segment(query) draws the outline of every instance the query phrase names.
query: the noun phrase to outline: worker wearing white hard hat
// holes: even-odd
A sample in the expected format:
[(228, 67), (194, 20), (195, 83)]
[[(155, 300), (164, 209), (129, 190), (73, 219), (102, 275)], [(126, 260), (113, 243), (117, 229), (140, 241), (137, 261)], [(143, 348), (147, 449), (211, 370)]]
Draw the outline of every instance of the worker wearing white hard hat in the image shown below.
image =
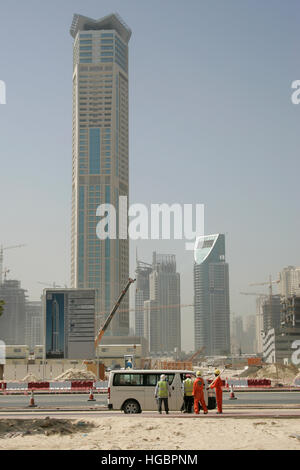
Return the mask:
[(168, 397), (171, 396), (169, 385), (165, 374), (161, 374), (160, 379), (157, 383), (155, 390), (155, 397), (157, 400), (158, 406), (158, 410), (161, 415), (162, 411), (162, 403), (164, 403), (164, 408), (167, 415), (169, 411), (168, 402)]

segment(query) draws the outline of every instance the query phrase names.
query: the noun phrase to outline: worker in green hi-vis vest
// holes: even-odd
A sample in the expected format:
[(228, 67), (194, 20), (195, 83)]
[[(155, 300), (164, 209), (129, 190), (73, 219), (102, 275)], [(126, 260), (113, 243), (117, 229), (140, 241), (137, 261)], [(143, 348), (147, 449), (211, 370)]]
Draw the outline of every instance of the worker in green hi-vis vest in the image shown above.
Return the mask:
[(155, 390), (155, 398), (157, 399), (158, 405), (158, 410), (161, 415), (162, 411), (162, 401), (164, 404), (164, 408), (167, 415), (169, 411), (168, 402), (168, 397), (171, 397), (170, 389), (169, 388), (169, 384), (165, 375), (163, 373), (160, 377), (160, 379), (157, 383)]

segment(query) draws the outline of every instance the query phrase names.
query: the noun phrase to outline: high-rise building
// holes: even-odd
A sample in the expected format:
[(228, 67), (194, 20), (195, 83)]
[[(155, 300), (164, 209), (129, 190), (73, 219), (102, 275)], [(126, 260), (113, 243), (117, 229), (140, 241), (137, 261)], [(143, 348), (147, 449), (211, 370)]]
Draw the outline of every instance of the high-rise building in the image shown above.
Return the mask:
[(180, 274), (176, 272), (176, 259), (175, 255), (159, 254), (153, 253), (152, 271), (149, 277), (149, 301), (150, 299), (149, 309), (145, 312), (147, 316), (145, 323), (150, 326), (148, 340), (150, 352), (161, 352), (167, 354), (176, 356), (181, 349), (181, 320), (180, 297)]
[(256, 354), (262, 354), (263, 352), (263, 345), (264, 325), (263, 306), (266, 300), (267, 296), (262, 294), (263, 295), (258, 295), (256, 299), (256, 320), (255, 324), (256, 334), (256, 351), (255, 349)]
[(93, 359), (95, 356), (95, 289), (45, 289), (43, 295), (43, 309), (45, 340), (45, 349), (46, 359), (58, 358), (65, 359)]
[(26, 314), (25, 327), (25, 344), (29, 346), (30, 352), (34, 351), (35, 346), (43, 344), (44, 340), (43, 339), (43, 324), (42, 309), (42, 305), (41, 301), (27, 301), (25, 305)]
[(176, 357), (181, 349), (181, 320), (180, 297), (180, 274), (176, 272), (176, 260), (175, 255), (158, 254), (154, 251), (152, 265), (137, 260), (136, 277), (137, 275), (137, 285), (135, 303), (135, 314), (136, 336), (143, 336), (147, 340), (150, 354), (160, 354)]
[(22, 290), (20, 281), (16, 280), (5, 280), (0, 286), (0, 299), (5, 302), (3, 314), (0, 317), (0, 340), (4, 341), (8, 345), (25, 345), (25, 323), (26, 317), (25, 312), (26, 292), (23, 288)]
[(282, 297), (287, 298), (291, 297), (293, 295), (300, 295), (300, 268), (293, 266), (289, 266), (285, 268), (280, 272), (280, 293)]
[[(72, 190), (72, 224), (71, 283), (74, 288), (95, 288), (97, 293), (97, 327), (99, 327), (127, 282), (129, 274), (129, 242), (126, 234), (119, 238), (119, 229), (124, 231), (124, 220), (119, 220), (120, 209), (119, 202), (121, 196), (128, 197), (129, 184), (128, 172), (128, 44), (132, 31), (117, 14), (112, 14), (98, 20), (75, 14), (70, 32), (74, 40), (73, 55), (73, 149)], [(100, 219), (95, 212), (100, 204), (111, 204), (116, 210), (116, 238), (99, 239), (95, 230)], [(111, 335), (128, 335), (129, 328), (128, 298), (124, 298), (122, 311), (113, 320), (108, 330)], [(122, 198), (122, 206), (125, 210), (125, 223), (126, 227), (128, 203)]]
[(229, 270), (228, 265), (225, 261), (225, 234), (203, 236), (202, 246), (196, 250), (196, 261), (194, 264), (194, 304), (195, 350), (205, 347), (205, 355), (224, 355), (230, 353), (230, 315), (229, 292)]
[(149, 281), (149, 277), (152, 271), (152, 265), (143, 262), (137, 259), (136, 276), (136, 282), (135, 305), (135, 332), (136, 336), (144, 336), (144, 302), (149, 300), (150, 292)]

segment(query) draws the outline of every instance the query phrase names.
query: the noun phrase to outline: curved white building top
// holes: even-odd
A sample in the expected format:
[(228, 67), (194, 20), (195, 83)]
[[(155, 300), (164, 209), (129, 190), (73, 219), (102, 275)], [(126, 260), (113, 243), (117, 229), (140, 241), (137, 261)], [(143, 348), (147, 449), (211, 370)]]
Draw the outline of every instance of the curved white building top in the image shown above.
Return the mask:
[(198, 245), (200, 247), (196, 249), (196, 253), (195, 257), (197, 265), (198, 264), (202, 264), (210, 254), (214, 247), (220, 234), (216, 234), (212, 235), (207, 235), (199, 238)]

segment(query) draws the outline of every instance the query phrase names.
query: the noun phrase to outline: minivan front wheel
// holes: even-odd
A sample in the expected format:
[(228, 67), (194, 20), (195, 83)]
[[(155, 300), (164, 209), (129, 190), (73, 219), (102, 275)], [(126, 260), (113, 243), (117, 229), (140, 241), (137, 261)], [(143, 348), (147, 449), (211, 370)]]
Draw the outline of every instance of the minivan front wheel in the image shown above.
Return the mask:
[(140, 406), (138, 402), (134, 400), (127, 400), (124, 404), (122, 408), (123, 408), (124, 413), (129, 414), (136, 414), (141, 412)]

